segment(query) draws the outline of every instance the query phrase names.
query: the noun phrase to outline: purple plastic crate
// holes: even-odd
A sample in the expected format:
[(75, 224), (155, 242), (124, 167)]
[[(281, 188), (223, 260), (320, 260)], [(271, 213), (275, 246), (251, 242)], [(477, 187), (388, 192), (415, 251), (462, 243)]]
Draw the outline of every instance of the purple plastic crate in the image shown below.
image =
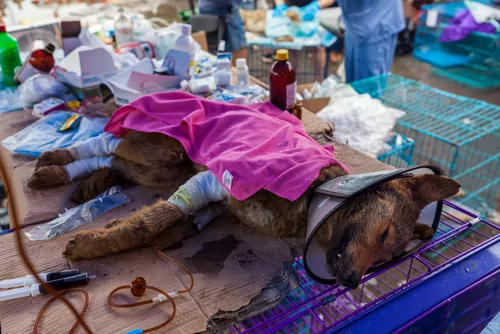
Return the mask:
[[(308, 277), (304, 269), (301, 257), (295, 260), (294, 266), (300, 279), (299, 286), (278, 305), (267, 311), (230, 327), (223, 333), (323, 333), (363, 315), (365, 311), (389, 298), (404, 293), (405, 289), (425, 279), (430, 275), (466, 256), (492, 240), (500, 238), (500, 228), (496, 225), (486, 221), (452, 203), (445, 202), (439, 227), (435, 239), (409, 258), (383, 271), (365, 276), (358, 288), (353, 290), (344, 287), (323, 285), (313, 281)], [(500, 309), (500, 295), (496, 294), (500, 283), (493, 284), (491, 279), (489, 285), (474, 284), (475, 289), (467, 295), (468, 289), (428, 311), (398, 331), (403, 332), (412, 326), (418, 324), (420, 332), (424, 327), (424, 333), (441, 333), (445, 327), (470, 332), (475, 332), (487, 324), (487, 320), (493, 318), (495, 314), (490, 314), (495, 301)], [(474, 296), (485, 296), (474, 303)], [(470, 322), (471, 317), (478, 320)], [(464, 313), (469, 312), (465, 320)], [(496, 277), (500, 280), (500, 272)]]

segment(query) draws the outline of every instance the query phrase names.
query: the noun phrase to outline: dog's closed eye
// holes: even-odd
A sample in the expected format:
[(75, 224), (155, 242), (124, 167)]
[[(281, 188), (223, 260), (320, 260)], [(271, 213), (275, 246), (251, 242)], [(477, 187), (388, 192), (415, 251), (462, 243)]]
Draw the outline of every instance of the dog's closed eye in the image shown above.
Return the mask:
[(381, 237), (380, 242), (383, 244), (387, 238), (389, 233), (389, 227), (387, 227), (383, 233)]

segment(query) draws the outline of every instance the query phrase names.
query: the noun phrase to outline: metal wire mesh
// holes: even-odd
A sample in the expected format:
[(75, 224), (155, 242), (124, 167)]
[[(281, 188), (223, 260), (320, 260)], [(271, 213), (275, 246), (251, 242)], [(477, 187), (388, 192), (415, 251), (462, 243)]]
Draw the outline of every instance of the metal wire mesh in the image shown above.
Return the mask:
[[(414, 143), (413, 139), (402, 136), (398, 134), (394, 134), (391, 139), (388, 143), (391, 149), (386, 152), (379, 155), (377, 159), (387, 164), (397, 168), (404, 168), (409, 167), (413, 165), (413, 157)], [(398, 138), (401, 138), (401, 143), (398, 143)]]
[[(321, 82), (325, 76), (326, 56), (325, 49), (322, 47), (307, 47), (300, 50), (289, 50), (289, 58), (296, 71), (297, 84), (303, 84), (317, 81)], [(277, 49), (268, 48), (258, 45), (254, 45), (250, 44), (248, 51), (248, 66), (250, 70), (250, 74), (261, 81), (268, 84), (269, 82), (269, 71), (271, 66), (274, 61), (274, 55)]]
[(395, 131), (416, 141), (412, 160), (416, 164), (432, 164), (440, 167), (445, 174), (456, 179), (461, 183), (466, 196), (460, 199), (462, 203), (485, 214), (491, 213), (494, 209), (500, 181), (500, 107), (476, 100), (448, 93), (408, 79), (393, 75), (388, 75), (366, 79), (351, 84), (359, 93), (367, 93), (375, 98), (379, 98), (385, 105), (406, 111), (406, 115), (398, 121)]
[(398, 293), (409, 286), (423, 279), (447, 265), (487, 243), (500, 238), (500, 228), (451, 203), (446, 201), (438, 230), (433, 241), (407, 259), (381, 272), (371, 274), (365, 277), (357, 289), (351, 290), (343, 287), (322, 285), (309, 279), (304, 269), (301, 258), (296, 259), (294, 266), (300, 278), (299, 287), (275, 307), (259, 315), (239, 323), (225, 330), (224, 333), (321, 333), (330, 330), (352, 318), (378, 303)]
[[(479, 89), (485, 89), (500, 86), (500, 33), (489, 34), (476, 31), (457, 41), (440, 42), (440, 38), (452, 18), (458, 13), (466, 8), (464, 2), (454, 2), (423, 6), (415, 38), (414, 56), (433, 65), (432, 70), (434, 74), (448, 78)], [(426, 25), (427, 13), (431, 10), (437, 11), (439, 15), (436, 27)], [(455, 63), (457, 61), (456, 66), (450, 67), (451, 62)]]

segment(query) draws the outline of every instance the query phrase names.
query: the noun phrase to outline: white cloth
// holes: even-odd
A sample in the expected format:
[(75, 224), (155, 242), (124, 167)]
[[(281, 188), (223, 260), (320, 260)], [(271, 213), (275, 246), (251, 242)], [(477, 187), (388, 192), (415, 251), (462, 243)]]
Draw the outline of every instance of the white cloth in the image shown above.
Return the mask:
[(475, 21), (479, 24), (487, 22), (491, 20), (491, 19), (500, 20), (500, 9), (477, 2), (473, 1), (465, 1), (465, 5), (466, 5)]
[(317, 114), (318, 117), (335, 124), (335, 129), (334, 136), (342, 142), (347, 144), (353, 148), (374, 158), (376, 158), (384, 148), (388, 134), (394, 127), (398, 119), (404, 116), (406, 112), (384, 106), (380, 100), (374, 99), (369, 94), (364, 94), (360, 95), (349, 86), (344, 86), (344, 88), (339, 88), (331, 97), (330, 104)]

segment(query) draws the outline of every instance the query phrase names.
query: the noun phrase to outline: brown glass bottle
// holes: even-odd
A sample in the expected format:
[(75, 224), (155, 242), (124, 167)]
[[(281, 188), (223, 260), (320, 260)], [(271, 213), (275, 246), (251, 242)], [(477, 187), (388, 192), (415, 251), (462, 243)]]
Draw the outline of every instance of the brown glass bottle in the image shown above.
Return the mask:
[(41, 72), (46, 73), (50, 72), (54, 66), (54, 60), (53, 53), (55, 49), (54, 45), (49, 43), (44, 49), (39, 49), (32, 52), (30, 57), (29, 62), (33, 67)]
[(288, 50), (280, 49), (276, 53), (276, 62), (271, 66), (269, 79), (270, 83), (270, 101), (275, 105), (282, 110), (287, 110), (292, 113), (296, 100), (296, 75), (295, 70), (289, 61)]

